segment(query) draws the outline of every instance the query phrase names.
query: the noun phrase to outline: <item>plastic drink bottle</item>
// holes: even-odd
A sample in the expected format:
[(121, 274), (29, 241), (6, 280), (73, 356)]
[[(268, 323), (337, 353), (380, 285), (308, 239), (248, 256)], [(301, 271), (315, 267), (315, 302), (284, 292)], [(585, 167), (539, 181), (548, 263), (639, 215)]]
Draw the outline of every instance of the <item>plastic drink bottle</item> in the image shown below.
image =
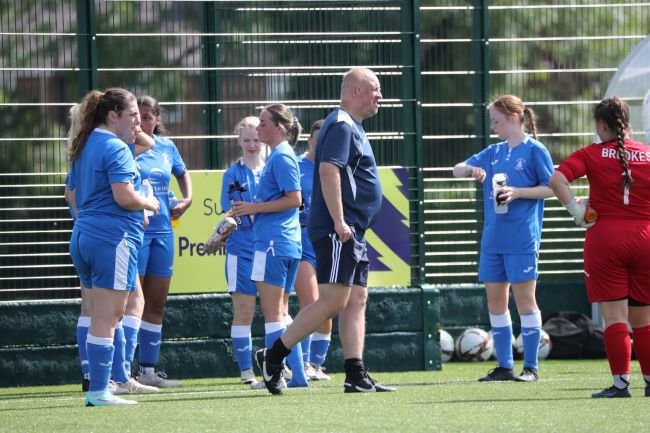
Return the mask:
[[(229, 185), (228, 193), (228, 197), (232, 208), (234, 206), (234, 202), (244, 201), (242, 193), (247, 191), (245, 187), (241, 186), (239, 182), (235, 180), (235, 182)], [(250, 215), (245, 215), (240, 217), (234, 217), (238, 225), (239, 229), (244, 230), (249, 230), (252, 226), (252, 221)]]
[[(143, 179), (141, 185), (141, 193), (144, 197), (148, 199), (152, 199), (154, 198), (153, 189), (148, 179)], [(154, 211), (146, 210), (145, 208), (145, 215), (149, 217), (154, 215)]]
[(179, 218), (177, 218), (171, 217), (171, 209), (175, 208), (178, 204), (178, 200), (175, 195), (173, 191), (169, 190), (171, 191), (168, 191), (168, 197), (170, 213), (171, 223), (172, 228), (176, 228), (179, 226), (180, 222)]
[(500, 195), (498, 191), (507, 185), (507, 178), (505, 173), (495, 173), (492, 178), (492, 184), (494, 200), (495, 210), (495, 214), (504, 214), (508, 212), (508, 203), (503, 203), (500, 199)]

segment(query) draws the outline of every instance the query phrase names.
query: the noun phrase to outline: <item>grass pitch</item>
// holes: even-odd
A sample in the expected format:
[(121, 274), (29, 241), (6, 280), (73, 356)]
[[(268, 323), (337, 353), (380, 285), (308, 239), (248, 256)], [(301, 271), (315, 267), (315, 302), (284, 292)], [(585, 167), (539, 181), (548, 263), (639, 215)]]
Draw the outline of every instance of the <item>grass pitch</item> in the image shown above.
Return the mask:
[(397, 385), (398, 393), (372, 394), (342, 394), (344, 373), (335, 374), (332, 382), (314, 382), (309, 389), (290, 389), (282, 396), (272, 396), (264, 390), (251, 390), (238, 383), (238, 378), (222, 379), (186, 380), (183, 388), (163, 391), (154, 395), (131, 396), (140, 403), (130, 407), (86, 408), (80, 385), (0, 389), (0, 433), (105, 432), (109, 433), (234, 432), (356, 432), (508, 432), (642, 432), (648, 428), (650, 398), (644, 398), (644, 384), (638, 368), (634, 365), (631, 399), (591, 399), (591, 393), (611, 385), (606, 359), (593, 361), (543, 361), (540, 366), (541, 380), (537, 383), (477, 383), (477, 379), (493, 367), (492, 363), (447, 363), (441, 372), (373, 373), (382, 383)]

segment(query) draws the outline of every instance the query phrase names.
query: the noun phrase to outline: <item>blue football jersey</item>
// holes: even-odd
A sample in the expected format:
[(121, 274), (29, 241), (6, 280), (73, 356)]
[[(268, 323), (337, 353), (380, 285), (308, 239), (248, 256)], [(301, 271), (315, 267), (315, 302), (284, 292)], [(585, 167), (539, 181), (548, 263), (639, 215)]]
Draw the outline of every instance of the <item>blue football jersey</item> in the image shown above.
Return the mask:
[(552, 161), (549, 153), (542, 143), (527, 135), (523, 142), (510, 149), (507, 142), (493, 144), (466, 160), (466, 164), (483, 168), (487, 175), (483, 188), (484, 212), (484, 223), (481, 247), (482, 251), (500, 254), (526, 254), (538, 252), (541, 240), (544, 199), (517, 199), (508, 204), (507, 213), (496, 214), (492, 180), (495, 173), (505, 173), (508, 186), (519, 188), (542, 186), (549, 186), (550, 178), (554, 170)]

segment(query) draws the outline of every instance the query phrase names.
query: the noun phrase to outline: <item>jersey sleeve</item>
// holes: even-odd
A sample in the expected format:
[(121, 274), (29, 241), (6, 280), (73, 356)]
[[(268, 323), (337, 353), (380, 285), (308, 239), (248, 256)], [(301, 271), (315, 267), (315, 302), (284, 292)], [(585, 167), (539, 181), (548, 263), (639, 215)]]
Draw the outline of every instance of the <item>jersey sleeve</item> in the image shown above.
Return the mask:
[(222, 211), (226, 211), (231, 209), (230, 200), (229, 202), (228, 193), (229, 185), (233, 183), (236, 180), (233, 174), (233, 168), (236, 165), (232, 165), (223, 175), (220, 201)]
[(322, 148), (320, 152), (320, 161), (330, 163), (340, 167), (346, 166), (348, 162), (350, 154), (350, 145), (352, 141), (353, 133), (352, 126), (342, 121), (332, 125), (326, 133), (327, 134), (321, 144)]
[(128, 146), (123, 143), (119, 140), (115, 139), (116, 140), (109, 140), (112, 150), (106, 153), (105, 162), (105, 167), (110, 185), (111, 184), (116, 183), (133, 183), (136, 177), (136, 172), (137, 170), (134, 159)]
[(586, 161), (586, 148), (584, 148), (576, 151), (566, 159), (558, 166), (557, 170), (564, 175), (569, 182), (586, 175), (587, 166)]
[(296, 158), (286, 154), (281, 154), (279, 158), (273, 168), (273, 172), (279, 188), (281, 191), (285, 192), (301, 191), (300, 180), (300, 172)]
[(177, 177), (182, 176), (187, 170), (183, 160), (175, 144), (170, 140), (170, 147), (172, 155), (172, 174)]
[(552, 159), (547, 149), (542, 146), (537, 147), (535, 152), (536, 156), (536, 160), (535, 169), (537, 177), (539, 181), (539, 185), (544, 186), (550, 186), (550, 178), (554, 170), (553, 165)]
[(75, 165), (74, 163), (70, 165), (69, 171), (66, 175), (65, 184), (68, 188), (70, 190), (74, 190), (76, 186), (75, 174)]
[(484, 149), (480, 152), (475, 154), (466, 160), (465, 164), (472, 166), (481, 168), (486, 169), (490, 159), (489, 156), (491, 152), (493, 145), (491, 145)]

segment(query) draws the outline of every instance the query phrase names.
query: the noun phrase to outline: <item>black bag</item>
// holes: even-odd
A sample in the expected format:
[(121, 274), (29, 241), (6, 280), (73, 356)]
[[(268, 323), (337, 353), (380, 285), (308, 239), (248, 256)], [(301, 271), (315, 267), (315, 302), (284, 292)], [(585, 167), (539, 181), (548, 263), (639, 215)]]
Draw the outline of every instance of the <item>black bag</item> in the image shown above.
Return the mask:
[(605, 358), (606, 354), (604, 344), (603, 332), (601, 328), (593, 323), (589, 317), (581, 313), (567, 311), (552, 313), (543, 324), (543, 329), (549, 334), (551, 341), (551, 349), (549, 355), (549, 359), (586, 359)]

